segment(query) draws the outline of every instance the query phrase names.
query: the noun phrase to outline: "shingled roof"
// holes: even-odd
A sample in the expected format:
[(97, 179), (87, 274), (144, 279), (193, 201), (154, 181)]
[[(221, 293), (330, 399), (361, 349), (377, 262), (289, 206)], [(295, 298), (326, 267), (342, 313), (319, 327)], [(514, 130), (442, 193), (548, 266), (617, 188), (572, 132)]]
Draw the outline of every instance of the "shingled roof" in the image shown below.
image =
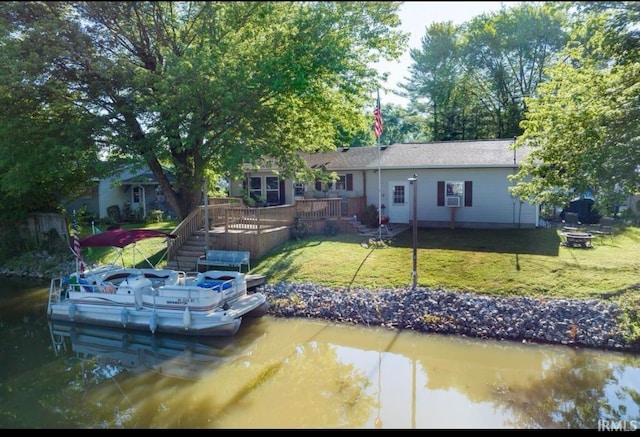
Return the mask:
[(377, 162), (378, 148), (374, 146), (372, 147), (361, 147), (347, 148), (336, 151), (318, 153), (314, 154), (302, 154), (302, 156), (309, 167), (316, 168), (324, 166), (325, 170), (344, 170), (367, 169), (371, 162)]
[(302, 155), (310, 167), (318, 167), (323, 166), (327, 170), (342, 170), (375, 169), (379, 167), (385, 169), (445, 168), (476, 167), (511, 167), (518, 163), (525, 155), (527, 151), (524, 147), (514, 151), (509, 148), (514, 143), (514, 139), (501, 139), (499, 140), (473, 140), (419, 143), (398, 143), (381, 148), (378, 163), (378, 148), (374, 146), (370, 147), (357, 147), (322, 153)]

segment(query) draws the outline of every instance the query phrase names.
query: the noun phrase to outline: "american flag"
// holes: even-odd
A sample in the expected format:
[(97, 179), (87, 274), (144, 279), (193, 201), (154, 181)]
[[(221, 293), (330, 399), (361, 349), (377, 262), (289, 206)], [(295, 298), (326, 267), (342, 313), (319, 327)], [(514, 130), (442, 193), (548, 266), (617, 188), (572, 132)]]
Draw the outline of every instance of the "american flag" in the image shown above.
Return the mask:
[(76, 211), (74, 209), (73, 214), (73, 220), (72, 224), (73, 232), (73, 252), (76, 258), (76, 262), (78, 267), (78, 271), (84, 271), (85, 267), (83, 259), (81, 250), (79, 237), (78, 232), (78, 223), (76, 215)]
[(382, 134), (383, 130), (383, 124), (381, 111), (380, 104), (379, 90), (378, 90), (376, 106), (374, 110), (374, 119), (375, 117), (374, 126), (374, 133), (377, 140)]

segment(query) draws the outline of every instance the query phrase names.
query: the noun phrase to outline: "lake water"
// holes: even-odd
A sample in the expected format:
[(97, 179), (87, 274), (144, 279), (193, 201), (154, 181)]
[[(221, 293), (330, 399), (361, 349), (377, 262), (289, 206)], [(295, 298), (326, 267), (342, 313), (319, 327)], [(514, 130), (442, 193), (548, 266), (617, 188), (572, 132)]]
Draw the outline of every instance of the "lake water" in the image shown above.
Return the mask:
[(638, 355), (566, 347), (469, 339), (330, 323), (307, 319), (282, 319), (269, 316), (244, 322), (238, 334), (231, 338), (191, 338), (63, 324), (50, 325), (45, 314), (48, 283), (33, 284), (31, 280), (0, 279), (0, 428), (556, 428), (633, 429), (640, 424), (640, 359)]

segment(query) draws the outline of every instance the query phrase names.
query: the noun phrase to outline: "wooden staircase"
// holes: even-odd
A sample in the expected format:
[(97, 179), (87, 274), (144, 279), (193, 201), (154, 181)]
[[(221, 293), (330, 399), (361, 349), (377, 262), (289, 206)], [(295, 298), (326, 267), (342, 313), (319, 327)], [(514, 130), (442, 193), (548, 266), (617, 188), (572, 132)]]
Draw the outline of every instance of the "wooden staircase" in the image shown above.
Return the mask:
[(345, 220), (350, 226), (351, 232), (357, 233), (361, 235), (370, 235), (377, 232), (377, 228), (372, 228), (362, 223), (358, 220), (354, 220), (353, 217)]
[[(180, 248), (177, 256), (173, 259), (167, 262), (166, 267), (168, 269), (174, 269), (189, 272), (197, 271), (197, 261), (200, 256), (204, 255), (207, 249), (204, 229), (193, 233)], [(211, 235), (210, 239), (214, 239)]]

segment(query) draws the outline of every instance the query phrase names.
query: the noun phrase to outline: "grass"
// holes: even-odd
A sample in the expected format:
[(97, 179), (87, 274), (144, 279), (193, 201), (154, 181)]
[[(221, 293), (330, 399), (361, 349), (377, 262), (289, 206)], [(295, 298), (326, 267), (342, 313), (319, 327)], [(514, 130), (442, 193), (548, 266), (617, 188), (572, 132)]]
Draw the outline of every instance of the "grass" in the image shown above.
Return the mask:
[[(640, 286), (640, 227), (618, 228), (613, 237), (608, 236), (596, 237), (590, 249), (569, 248), (562, 246), (558, 229), (487, 230), (449, 229), (418, 229), (416, 250), (417, 258), (416, 269), (418, 286), (464, 291), (499, 296), (524, 296), (562, 298), (600, 298), (604, 294), (616, 296), (635, 292)], [(345, 232), (334, 236), (314, 235), (298, 241), (292, 240), (274, 249), (255, 263), (252, 273), (265, 274), (269, 282), (311, 282), (334, 287), (394, 288), (412, 285), (413, 257), (413, 232), (409, 229), (396, 236), (389, 245), (369, 245), (366, 237)], [(166, 246), (162, 238), (140, 241), (135, 247), (155, 262), (159, 262)], [(88, 262), (110, 262), (113, 258), (113, 250), (109, 248), (86, 248), (84, 254)], [(175, 226), (174, 221), (148, 224), (125, 224), (122, 228), (138, 228), (143, 227), (170, 232)], [(128, 247), (123, 257), (127, 264), (133, 260), (133, 251)], [(142, 259), (138, 253), (135, 259), (138, 264)]]
[[(608, 236), (596, 237), (591, 249), (569, 248), (562, 246), (558, 229), (511, 230), (419, 229), (417, 235), (417, 286), (468, 291), (476, 293), (503, 296), (519, 296), (585, 298), (600, 298), (603, 293), (619, 293), (639, 285), (640, 261), (640, 228), (627, 228), (620, 231), (612, 238)], [(287, 281), (314, 282), (329, 286), (374, 288), (385, 287), (404, 287), (412, 284), (413, 258), (413, 233), (411, 229), (397, 236), (389, 246), (371, 247), (364, 243), (364, 237), (353, 234), (339, 234), (333, 237), (315, 236), (299, 241), (290, 241), (268, 253), (254, 268), (253, 272), (267, 275), (269, 282)]]
[[(561, 246), (560, 230), (554, 228), (536, 229), (480, 230), (456, 229), (418, 229), (416, 249), (417, 286), (505, 297), (524, 296), (540, 298), (611, 299), (625, 308), (628, 328), (640, 339), (640, 326), (638, 313), (640, 299), (640, 228), (617, 226), (613, 236), (599, 236), (594, 239), (592, 248), (584, 249)], [(356, 234), (344, 233), (333, 236), (319, 235), (286, 242), (255, 262), (251, 273), (266, 274), (268, 282), (309, 282), (332, 287), (351, 288), (398, 288), (411, 286), (413, 279), (413, 233), (411, 229), (400, 234), (388, 245), (369, 245), (366, 237)], [(138, 248), (159, 259), (164, 247), (163, 239), (155, 239), (138, 244)], [(152, 223), (145, 226), (168, 231), (175, 227), (175, 222)]]

